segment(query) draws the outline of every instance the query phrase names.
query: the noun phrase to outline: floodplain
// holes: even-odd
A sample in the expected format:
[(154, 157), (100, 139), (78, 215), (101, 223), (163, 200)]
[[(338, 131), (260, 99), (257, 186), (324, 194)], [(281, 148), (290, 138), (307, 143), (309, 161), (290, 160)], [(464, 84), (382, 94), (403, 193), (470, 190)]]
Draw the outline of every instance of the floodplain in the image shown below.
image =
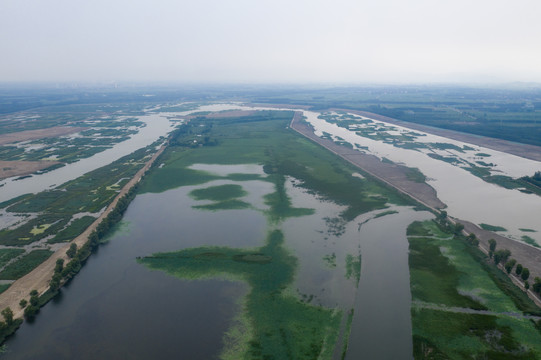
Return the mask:
[[(133, 115), (146, 117), (147, 125), (159, 118), (177, 122), (166, 149), (138, 187), (138, 193), (121, 223), (114, 227), (74, 280), (69, 282), (33, 322), (27, 322), (6, 344), (5, 359), (76, 357), (80, 358), (157, 357), (344, 359), (375, 357), (428, 359), (437, 358), (539, 359), (541, 339), (539, 309), (493, 260), (438, 215), (438, 220), (418, 203), (289, 128), (295, 109), (245, 106), (238, 104), (173, 104), (141, 107)], [(452, 216), (469, 215), (447, 197), (440, 175), (426, 170), (439, 163), (445, 170), (496, 188), (538, 201), (534, 175), (525, 179), (524, 165), (490, 149), (453, 141), (384, 123), (346, 111), (302, 111), (315, 133), (353, 151), (378, 155), (383, 163), (411, 167), (406, 172), (410, 182), (435, 186)], [(86, 228), (164, 139), (145, 148), (46, 192), (9, 199), (2, 203), (2, 217), (12, 225), (2, 230), (0, 257), (2, 290)], [(540, 229), (528, 218), (506, 222), (493, 217), (471, 219), (485, 231), (499, 233), (538, 247)], [(394, 347), (387, 345), (392, 333)]]

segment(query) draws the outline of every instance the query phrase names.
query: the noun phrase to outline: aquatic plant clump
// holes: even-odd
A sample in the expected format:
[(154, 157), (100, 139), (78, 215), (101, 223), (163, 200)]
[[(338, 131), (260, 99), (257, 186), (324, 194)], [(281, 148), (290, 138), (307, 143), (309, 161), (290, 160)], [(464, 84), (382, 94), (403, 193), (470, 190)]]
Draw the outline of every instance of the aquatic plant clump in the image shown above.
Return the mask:
[[(242, 310), (224, 336), (221, 357), (225, 359), (331, 359), (335, 351), (343, 350), (350, 331), (344, 311), (350, 310), (352, 303), (341, 306), (323, 306), (321, 296), (312, 289), (303, 295), (298, 289), (297, 276), (305, 265), (304, 260), (295, 251), (298, 239), (286, 239), (283, 230), (290, 236), (286, 225), (295, 219), (316, 215), (316, 210), (309, 205), (297, 206), (288, 193), (289, 185), (299, 189), (322, 202), (330, 201), (337, 206), (336, 213), (318, 219), (328, 231), (321, 233), (321, 251), (315, 259), (325, 262), (321, 271), (339, 275), (342, 284), (354, 290), (359, 281), (361, 264), (359, 253), (350, 248), (349, 254), (342, 252), (339, 245), (328, 251), (323, 247), (332, 246), (330, 238), (337, 239), (343, 235), (347, 224), (361, 214), (389, 207), (388, 203), (403, 204), (410, 201), (367, 178), (352, 176), (358, 169), (320, 147), (299, 136), (287, 128), (293, 114), (276, 112), (271, 116), (265, 114), (251, 116), (248, 124), (245, 118), (191, 120), (191, 124), (178, 131), (177, 137), (161, 159), (165, 165), (152, 171), (141, 186), (142, 192), (161, 192), (183, 186), (196, 186), (188, 195), (195, 201), (191, 209), (219, 211), (245, 208), (259, 212), (265, 216), (269, 228), (264, 246), (254, 248), (241, 248), (208, 246), (204, 242), (200, 246), (169, 253), (159, 253), (137, 260), (151, 269), (160, 270), (184, 280), (197, 280), (219, 278), (247, 282), (250, 292), (242, 299)], [(244, 181), (256, 180), (272, 184), (274, 192), (261, 192), (258, 204), (249, 202), (254, 193), (246, 196)], [(244, 164), (259, 164), (265, 174), (245, 174), (215, 171), (209, 166), (234, 167)], [(194, 148), (189, 145), (194, 132), (203, 132), (211, 139), (216, 139), (217, 144)], [(216, 186), (203, 185), (216, 179), (226, 183)]]
[[(242, 279), (249, 284), (250, 290), (243, 309), (252, 332), (248, 334), (237, 333), (237, 336), (249, 336), (249, 339), (236, 339), (235, 343), (247, 343), (248, 347), (239, 347), (236, 358), (264, 358), (270, 356), (274, 358), (290, 358), (299, 359), (330, 358), (336, 342), (341, 319), (341, 311), (303, 303), (285, 291), (292, 281), (297, 261), (283, 246), (284, 238), (281, 231), (275, 230), (269, 233), (265, 246), (250, 250), (221, 247), (209, 247), (193, 248), (171, 253), (159, 253), (138, 260), (151, 269), (164, 271), (179, 278), (191, 280), (232, 275), (233, 278)], [(231, 355), (231, 349), (225, 349), (224, 353)]]

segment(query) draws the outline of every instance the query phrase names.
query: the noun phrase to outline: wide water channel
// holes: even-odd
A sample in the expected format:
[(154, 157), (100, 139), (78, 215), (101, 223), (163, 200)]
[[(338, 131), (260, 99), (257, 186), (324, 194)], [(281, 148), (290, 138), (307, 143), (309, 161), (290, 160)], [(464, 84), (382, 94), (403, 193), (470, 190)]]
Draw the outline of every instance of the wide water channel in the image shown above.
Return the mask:
[[(262, 197), (274, 190), (272, 183), (262, 180), (234, 181), (226, 179), (195, 186), (187, 186), (157, 194), (144, 194), (137, 196), (128, 209), (120, 226), (67, 287), (63, 288), (59, 297), (42, 309), (33, 323), (25, 323), (7, 343), (7, 352), (0, 358), (11, 359), (50, 359), (67, 358), (90, 359), (140, 359), (157, 358), (208, 359), (217, 358), (223, 347), (223, 334), (235, 324), (235, 317), (241, 312), (241, 301), (250, 289), (243, 282), (220, 279), (180, 280), (159, 271), (151, 271), (135, 261), (137, 257), (195, 247), (212, 245), (239, 248), (256, 248), (263, 245), (269, 229), (281, 228), (285, 236), (285, 247), (298, 261), (295, 278), (289, 293), (308, 300), (313, 305), (336, 309), (343, 313), (344, 323), (349, 311), (355, 310), (348, 358), (358, 358), (384, 350), (401, 358), (411, 355), (410, 300), (406, 227), (411, 221), (429, 218), (430, 214), (401, 207), (391, 207), (396, 213), (376, 218), (384, 209), (361, 215), (353, 221), (336, 226), (342, 207), (311, 194), (296, 186), (296, 180), (289, 178), (285, 187), (294, 207), (313, 208), (314, 214), (286, 220), (280, 223), (270, 223), (265, 214), (266, 207)], [(242, 200), (252, 205), (251, 209), (211, 211), (198, 210), (191, 206), (207, 203), (188, 196), (191, 190), (236, 183), (247, 193)], [(197, 165), (193, 167), (223, 175), (242, 172), (263, 174), (259, 167)], [(346, 259), (357, 259), (362, 254), (362, 276), (358, 286), (354, 276), (346, 277)], [(394, 347), (388, 347), (388, 336), (371, 336), (386, 332), (396, 334)]]

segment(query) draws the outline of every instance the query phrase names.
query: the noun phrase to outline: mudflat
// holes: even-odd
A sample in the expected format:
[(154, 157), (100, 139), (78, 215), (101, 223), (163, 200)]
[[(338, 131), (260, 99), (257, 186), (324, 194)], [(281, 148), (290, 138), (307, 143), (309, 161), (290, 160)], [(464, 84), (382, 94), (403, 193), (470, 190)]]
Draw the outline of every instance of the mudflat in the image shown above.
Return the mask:
[(41, 139), (43, 138), (54, 137), (72, 134), (86, 129), (82, 127), (54, 127), (42, 129), (30, 130), (4, 134), (0, 135), (0, 145), (9, 144), (24, 141)]
[(55, 161), (49, 161), (45, 160), (37, 161), (4, 161), (0, 160), (0, 179), (16, 176), (22, 176), (31, 174), (39, 170), (41, 170), (60, 163), (61, 162)]

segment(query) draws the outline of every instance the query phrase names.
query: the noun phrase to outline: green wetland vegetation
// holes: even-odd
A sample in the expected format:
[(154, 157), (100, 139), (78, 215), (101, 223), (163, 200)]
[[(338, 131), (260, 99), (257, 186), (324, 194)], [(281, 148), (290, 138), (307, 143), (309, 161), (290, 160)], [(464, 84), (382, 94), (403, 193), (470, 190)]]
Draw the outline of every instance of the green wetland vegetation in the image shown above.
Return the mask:
[(341, 319), (341, 313), (332, 309), (306, 304), (294, 296), (286, 293), (287, 288), (292, 283), (297, 260), (284, 247), (284, 236), (278, 229), (269, 233), (266, 243), (263, 247), (254, 249), (241, 249), (206, 247), (185, 250), (174, 253), (157, 254), (144, 258), (140, 261), (150, 268), (165, 271), (180, 278), (189, 279), (197, 279), (229, 275), (247, 282), (250, 287), (250, 291), (245, 300), (244, 309), (247, 318), (241, 329), (231, 330), (232, 334), (239, 332), (246, 339), (229, 339), (233, 346), (227, 348), (223, 357), (232, 359), (245, 358), (267, 358), (265, 357), (299, 359), (330, 358), (337, 338)]
[[(361, 214), (387, 207), (387, 203), (408, 204), (408, 200), (371, 180), (352, 176), (358, 170), (288, 129), (293, 114), (289, 112), (260, 112), (253, 116), (215, 120), (207, 119), (196, 119), (178, 129), (170, 146), (157, 162), (165, 165), (153, 169), (141, 185), (141, 192), (160, 192), (180, 186), (199, 185), (189, 193), (194, 200), (208, 202), (194, 207), (200, 210), (234, 210), (240, 202), (265, 215), (269, 229), (263, 246), (254, 248), (237, 248), (204, 246), (143, 257), (139, 261), (150, 268), (163, 271), (185, 280), (197, 280), (217, 277), (245, 281), (249, 286), (249, 291), (242, 303), (242, 312), (235, 326), (225, 336), (222, 358), (238, 359), (281, 358), (304, 359), (331, 359), (335, 349), (345, 350), (354, 309), (319, 305), (314, 295), (302, 294), (294, 290), (294, 283), (300, 260), (288, 245), (289, 240), (281, 229), (286, 220), (314, 215), (314, 209), (294, 206), (286, 185), (288, 177), (296, 179), (295, 185), (314, 195), (343, 206), (338, 218), (327, 222), (329, 234), (339, 237), (345, 230), (336, 230)], [(334, 252), (319, 258), (322, 267), (332, 271), (338, 268), (354, 287), (360, 282), (361, 258), (358, 254), (347, 254), (342, 262)], [(260, 174), (236, 173), (221, 174), (217, 172), (198, 170), (195, 164), (235, 165), (240, 164), (259, 164), (265, 172)], [(247, 202), (244, 182), (255, 180), (271, 183), (273, 192), (260, 194), (266, 207), (253, 206)], [(192, 143), (203, 133), (209, 137), (206, 145), (193, 148)], [(205, 183), (218, 180), (234, 182), (230, 184), (203, 187)], [(389, 211), (379, 216), (393, 213)], [(341, 331), (346, 333), (339, 338)]]
[(77, 105), (39, 108), (23, 113), (8, 114), (0, 118), (0, 134), (14, 133), (27, 130), (46, 129), (61, 126), (66, 126), (81, 129), (76, 136), (69, 135), (44, 138), (19, 142), (0, 146), (0, 156), (1, 160), (20, 161), (53, 160), (63, 163), (71, 163), (86, 158), (110, 148), (116, 144), (128, 139), (132, 135), (138, 132), (137, 128), (144, 126), (143, 122), (134, 117), (121, 118), (121, 115), (129, 115), (141, 110), (141, 105), (137, 104), (118, 106), (100, 104), (92, 105)]
[[(374, 218), (392, 214), (395, 210), (384, 210), (389, 204), (412, 205), (410, 200), (367, 177), (354, 177), (355, 168), (288, 129), (293, 112), (265, 111), (245, 117), (215, 119), (205, 118), (205, 113), (178, 128), (171, 137), (170, 146), (138, 189), (140, 194), (162, 192), (184, 186), (195, 187), (190, 192), (194, 211), (258, 211), (266, 217), (267, 225), (266, 236), (259, 245), (251, 247), (199, 246), (144, 256), (137, 261), (149, 268), (165, 272), (184, 281), (224, 278), (246, 283), (248, 290), (241, 303), (242, 310), (223, 339), (222, 359), (302, 358), (346, 358), (348, 338), (355, 313), (351, 307), (322, 303), (316, 295), (299, 291), (296, 281), (303, 261), (284, 228), (287, 222), (312, 216), (316, 210), (307, 205), (297, 207), (291, 196), (290, 184), (319, 198), (341, 206), (339, 214), (328, 223), (328, 233), (339, 239), (345, 226), (358, 216), (379, 209)], [(408, 231), (412, 299), (413, 354), (416, 359), (541, 359), (541, 326), (520, 314), (539, 313), (539, 309), (479, 250), (431, 221), (412, 224)], [(416, 86), (295, 91), (293, 95), (286, 90), (259, 91), (245, 96), (255, 102), (306, 104), (314, 109), (339, 108), (366, 110), (408, 121), (539, 145), (541, 137), (538, 119), (541, 108), (541, 96), (538, 90), (502, 90), (459, 88), (428, 88)], [(0, 232), (0, 244), (12, 247), (0, 250), (1, 279), (14, 279), (25, 274), (50, 255), (46, 247), (52, 243), (68, 241), (86, 228), (115, 194), (120, 184), (135, 173), (151, 150), (145, 149), (43, 194), (23, 196), (0, 205), (2, 209), (21, 215), (22, 223), (18, 227)], [(83, 105), (62, 96), (49, 100), (7, 101), (6, 96), (0, 97), (0, 112), (6, 114), (0, 123), (1, 133), (65, 125), (88, 127), (79, 139), (56, 139), (31, 142), (37, 148), (0, 147), (0, 157), (8, 159), (43, 159), (55, 154), (66, 163), (102, 150), (131, 134), (130, 126), (141, 126), (134, 119), (127, 119), (124, 127), (120, 127), (111, 114), (120, 111), (125, 115), (141, 115), (144, 108), (153, 105), (142, 100), (129, 104), (124, 101), (137, 95), (110, 94), (111, 103)], [(357, 131), (366, 137), (404, 148), (431, 152), (428, 156), (463, 167), (486, 181), (539, 194), (539, 173), (518, 180), (491, 174), (490, 154), (476, 153), (477, 160), (465, 164), (450, 153), (464, 154), (475, 149), (442, 143), (425, 144), (414, 140), (420, 135), (414, 131), (397, 135), (392, 127), (384, 128), (341, 114), (338, 122), (346, 127), (363, 124)], [(314, 258), (325, 271), (339, 271), (355, 287), (361, 276), (361, 255), (355, 251), (340, 255), (330, 249)], [(200, 91), (191, 98), (188, 91), (174, 94), (157, 91), (156, 100), (174, 100), (161, 111), (183, 111), (196, 108), (194, 104), (175, 105), (181, 93), (184, 100), (223, 96), (228, 90)], [(259, 164), (264, 171), (258, 173), (232, 172), (226, 174), (198, 169), (193, 164)], [(252, 181), (269, 183), (273, 190), (262, 194), (262, 203), (254, 204), (248, 185)], [(67, 280), (77, 272), (91, 250), (85, 247), (65, 271)], [(108, 226), (93, 236), (93, 247), (106, 236)], [(420, 182), (425, 181), (424, 175), (412, 168), (410, 178)], [(499, 226), (483, 224), (486, 230), (505, 231)], [(525, 234), (521, 240), (529, 242), (531, 229), (521, 229)], [(37, 250), (25, 252), (21, 247), (30, 244), (37, 246)], [(90, 92), (89, 98), (99, 103), (101, 95)], [(32, 110), (24, 114), (15, 112), (23, 109)]]
[(10, 264), (5, 267), (3, 271), (0, 272), (0, 280), (15, 280), (25, 275), (31, 271), (44, 261), (50, 257), (54, 253), (49, 250), (33, 250), (22, 257), (16, 262)]
[[(18, 215), (23, 219), (29, 215), (36, 215), (14, 228), (0, 230), (0, 245), (19, 246), (29, 244), (54, 235), (49, 241), (53, 243), (70, 240), (84, 230), (92, 221), (98, 212), (108, 205), (117, 194), (117, 190), (110, 188), (122, 179), (133, 177), (138, 170), (143, 166), (145, 161), (152, 153), (154, 147), (150, 146), (139, 150), (108, 165), (92, 171), (78, 178), (61, 185), (51, 190), (41, 192), (34, 195), (26, 195), (0, 205), (4, 207), (6, 211)], [(94, 216), (86, 215), (80, 218), (73, 218), (73, 216), (80, 213), (87, 213), (94, 214)]]
[[(358, 135), (369, 139), (382, 142), (400, 148), (420, 151), (431, 158), (460, 167), (487, 182), (509, 189), (517, 189), (525, 193), (533, 193), (541, 196), (541, 172), (537, 172), (532, 176), (527, 176), (519, 178), (514, 178), (505, 175), (493, 174), (492, 171), (494, 164), (472, 159), (489, 158), (490, 154), (476, 153), (475, 149), (465, 145), (461, 147), (451, 143), (422, 141), (425, 135), (411, 130), (400, 130), (395, 126), (374, 121), (351, 114), (340, 112), (325, 112), (320, 117), (328, 122), (353, 131)], [(425, 182), (426, 178), (418, 169), (412, 168), (407, 175), (412, 181)], [(325, 138), (331, 138), (330, 134), (326, 134)]]
[[(475, 247), (467, 243), (464, 239), (444, 230), (434, 221), (413, 223), (408, 229), (408, 237), (410, 245), (410, 274), (413, 303), (412, 316), (414, 355), (415, 359), (454, 359), (477, 358), (500, 359), (541, 359), (541, 332), (537, 329), (534, 321), (519, 317), (521, 313), (531, 311), (539, 313), (539, 309), (498, 269)], [(518, 315), (513, 318), (509, 313)]]

